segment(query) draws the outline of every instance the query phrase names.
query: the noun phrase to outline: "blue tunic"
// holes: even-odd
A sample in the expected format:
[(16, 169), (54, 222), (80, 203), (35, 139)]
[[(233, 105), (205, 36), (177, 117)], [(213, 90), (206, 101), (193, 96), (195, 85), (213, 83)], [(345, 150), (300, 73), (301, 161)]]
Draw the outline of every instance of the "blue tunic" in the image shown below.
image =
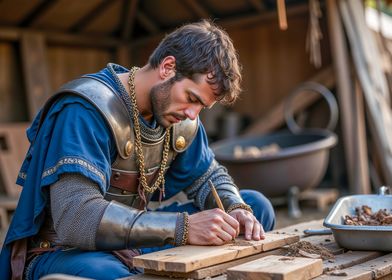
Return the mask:
[[(27, 131), (27, 136), (30, 142), (30, 147), (21, 168), (17, 183), (23, 187), (19, 202), (10, 225), (0, 256), (0, 279), (9, 279), (11, 275), (10, 259), (12, 242), (37, 234), (45, 218), (44, 209), (49, 200), (49, 186), (57, 181), (60, 175), (66, 173), (79, 173), (98, 184), (104, 195), (109, 186), (111, 171), (111, 164), (116, 157), (116, 149), (114, 140), (108, 125), (102, 116), (92, 104), (80, 97), (71, 94), (61, 98), (53, 104), (39, 130), (38, 129), (41, 111), (35, 118), (31, 126)], [(193, 142), (187, 150), (176, 157), (165, 176), (166, 182), (166, 195), (164, 199), (170, 198), (194, 182), (198, 178), (207, 171), (213, 159), (213, 152), (209, 149), (206, 133), (201, 124)], [(119, 91), (118, 87), (107, 68), (92, 75), (103, 80)], [(121, 67), (117, 67), (118, 72), (128, 71)], [(155, 121), (149, 125), (156, 125)]]

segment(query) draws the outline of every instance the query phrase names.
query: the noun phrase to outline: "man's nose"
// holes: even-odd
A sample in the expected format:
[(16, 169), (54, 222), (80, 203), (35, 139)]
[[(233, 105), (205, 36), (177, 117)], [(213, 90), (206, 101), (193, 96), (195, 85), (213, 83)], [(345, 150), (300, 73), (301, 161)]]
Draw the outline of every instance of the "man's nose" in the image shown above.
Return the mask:
[(186, 117), (194, 121), (199, 114), (203, 107), (201, 104), (196, 104), (191, 106), (190, 106), (186, 109), (184, 113), (185, 113)]

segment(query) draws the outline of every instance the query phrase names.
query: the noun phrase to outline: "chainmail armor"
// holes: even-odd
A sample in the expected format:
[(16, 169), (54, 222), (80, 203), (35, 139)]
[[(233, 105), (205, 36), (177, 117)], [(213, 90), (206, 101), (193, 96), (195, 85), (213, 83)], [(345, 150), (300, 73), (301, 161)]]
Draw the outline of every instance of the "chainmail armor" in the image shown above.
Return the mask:
[(109, 202), (104, 199), (97, 184), (83, 176), (78, 174), (67, 174), (60, 176), (59, 180), (50, 187), (50, 194), (51, 212), (55, 230), (62, 244), (89, 250), (95, 250), (96, 232), (101, 219), (106, 208)]
[(202, 210), (205, 210), (205, 204), (207, 197), (211, 192), (210, 188), (208, 184), (208, 180), (212, 181), (215, 187), (219, 187), (221, 185), (230, 185), (236, 187), (231, 176), (227, 174), (227, 169), (221, 165), (215, 160), (213, 160), (210, 166), (206, 172), (189, 187), (185, 191), (189, 199), (194, 199), (195, 206)]

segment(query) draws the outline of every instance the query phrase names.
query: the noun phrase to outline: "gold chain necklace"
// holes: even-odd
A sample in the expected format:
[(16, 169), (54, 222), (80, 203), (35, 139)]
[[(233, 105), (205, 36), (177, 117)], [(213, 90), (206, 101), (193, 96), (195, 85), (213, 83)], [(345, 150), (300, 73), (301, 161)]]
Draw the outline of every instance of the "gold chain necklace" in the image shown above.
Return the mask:
[(135, 148), (137, 164), (139, 168), (140, 176), (139, 180), (142, 186), (143, 190), (148, 193), (152, 193), (162, 185), (161, 190), (163, 197), (165, 184), (164, 173), (168, 159), (169, 152), (170, 136), (170, 127), (166, 128), (166, 133), (164, 141), (164, 146), (162, 154), (162, 159), (159, 170), (158, 177), (152, 186), (148, 185), (145, 173), (145, 165), (143, 152), (142, 147), (140, 126), (139, 119), (139, 111), (137, 107), (136, 99), (135, 86), (135, 77), (136, 71), (140, 68), (136, 67), (132, 67), (129, 74), (128, 81), (132, 106), (133, 119), (134, 123), (134, 128), (136, 140), (135, 141)]

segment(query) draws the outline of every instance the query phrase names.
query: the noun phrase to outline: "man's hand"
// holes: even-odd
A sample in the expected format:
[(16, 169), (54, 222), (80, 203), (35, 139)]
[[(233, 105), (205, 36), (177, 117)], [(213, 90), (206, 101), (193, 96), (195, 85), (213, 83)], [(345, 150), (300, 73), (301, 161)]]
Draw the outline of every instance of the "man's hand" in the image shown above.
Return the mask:
[(243, 209), (239, 208), (230, 212), (229, 215), (231, 216), (239, 222), (240, 226), (240, 232), (245, 234), (245, 239), (248, 240), (258, 240), (263, 239), (265, 238), (264, 231), (262, 226), (252, 213)]
[(239, 235), (240, 229), (240, 225), (238, 221), (234, 218), (220, 209), (217, 208), (196, 213), (189, 216), (188, 237), (188, 244), (195, 245), (221, 245), (226, 243), (234, 238)]

